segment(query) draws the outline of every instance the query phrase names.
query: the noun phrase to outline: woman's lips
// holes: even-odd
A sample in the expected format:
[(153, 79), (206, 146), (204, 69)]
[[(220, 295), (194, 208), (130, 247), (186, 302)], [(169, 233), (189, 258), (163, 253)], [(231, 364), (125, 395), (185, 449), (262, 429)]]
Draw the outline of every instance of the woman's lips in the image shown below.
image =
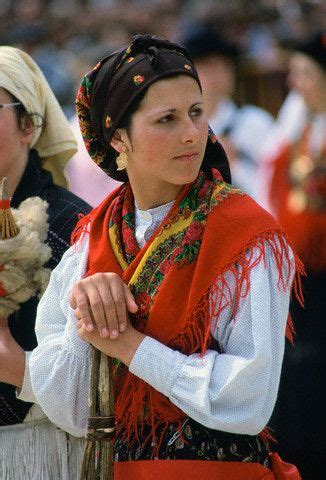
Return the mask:
[(190, 153), (185, 153), (181, 155), (175, 156), (174, 159), (187, 160), (193, 160), (197, 157), (199, 153), (197, 152), (188, 152)]

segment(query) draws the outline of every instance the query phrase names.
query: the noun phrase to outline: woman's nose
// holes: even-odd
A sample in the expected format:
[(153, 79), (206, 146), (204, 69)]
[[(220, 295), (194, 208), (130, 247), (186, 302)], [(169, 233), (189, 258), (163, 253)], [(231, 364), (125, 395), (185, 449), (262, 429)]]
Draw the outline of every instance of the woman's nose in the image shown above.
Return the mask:
[(193, 120), (189, 118), (189, 119), (185, 120), (184, 129), (182, 139), (183, 139), (183, 143), (197, 143), (199, 138), (200, 133), (198, 128)]

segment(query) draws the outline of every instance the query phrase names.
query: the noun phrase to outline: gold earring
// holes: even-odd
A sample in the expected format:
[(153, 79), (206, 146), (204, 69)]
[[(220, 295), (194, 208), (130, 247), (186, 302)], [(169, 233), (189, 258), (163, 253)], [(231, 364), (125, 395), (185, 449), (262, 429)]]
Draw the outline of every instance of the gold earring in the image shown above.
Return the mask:
[(128, 161), (128, 157), (126, 151), (126, 147), (123, 147), (122, 150), (119, 155), (116, 159), (117, 169), (119, 171), (124, 170), (127, 166)]

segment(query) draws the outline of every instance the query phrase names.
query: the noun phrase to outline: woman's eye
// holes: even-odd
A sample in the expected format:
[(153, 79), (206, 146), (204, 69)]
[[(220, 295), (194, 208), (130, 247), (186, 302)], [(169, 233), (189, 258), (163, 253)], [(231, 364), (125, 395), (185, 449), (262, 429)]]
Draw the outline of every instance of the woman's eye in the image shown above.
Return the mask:
[(203, 111), (201, 108), (198, 108), (191, 110), (189, 113), (190, 116), (193, 117), (197, 117), (202, 116), (200, 115), (204, 112)]
[(158, 123), (164, 124), (169, 122), (173, 120), (173, 116), (171, 115), (167, 115), (163, 117), (158, 120)]

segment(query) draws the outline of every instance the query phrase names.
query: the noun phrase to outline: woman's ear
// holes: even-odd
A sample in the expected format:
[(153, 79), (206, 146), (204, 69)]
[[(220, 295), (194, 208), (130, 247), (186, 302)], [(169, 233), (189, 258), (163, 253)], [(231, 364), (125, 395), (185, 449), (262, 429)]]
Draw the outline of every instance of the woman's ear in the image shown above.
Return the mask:
[(132, 146), (128, 135), (126, 129), (117, 129), (114, 133), (113, 137), (111, 141), (111, 145), (119, 154), (123, 151), (132, 151)]

